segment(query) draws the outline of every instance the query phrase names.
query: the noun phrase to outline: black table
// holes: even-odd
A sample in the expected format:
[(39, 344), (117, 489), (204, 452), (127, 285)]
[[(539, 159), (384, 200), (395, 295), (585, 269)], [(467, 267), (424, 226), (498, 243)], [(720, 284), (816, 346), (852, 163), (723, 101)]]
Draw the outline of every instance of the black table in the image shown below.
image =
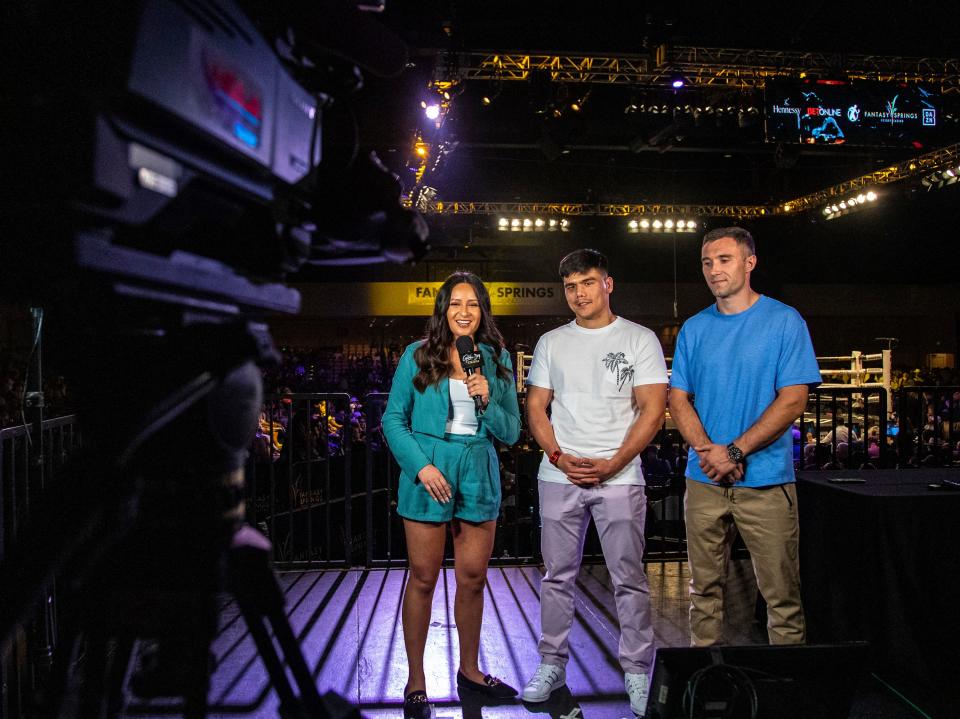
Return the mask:
[[(862, 639), (873, 643), (876, 670), (883, 678), (939, 717), (960, 707), (960, 490), (934, 490), (927, 487), (946, 478), (960, 481), (960, 469), (925, 469), (798, 472), (802, 590), (810, 643)], [(833, 484), (829, 478), (855, 477), (867, 480), (862, 484)]]

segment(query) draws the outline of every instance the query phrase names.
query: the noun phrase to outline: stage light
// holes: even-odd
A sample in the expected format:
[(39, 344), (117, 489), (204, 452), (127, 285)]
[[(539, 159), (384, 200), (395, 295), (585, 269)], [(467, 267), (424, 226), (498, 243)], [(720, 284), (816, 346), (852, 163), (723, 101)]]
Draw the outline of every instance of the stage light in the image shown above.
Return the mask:
[(650, 226), (650, 222), (648, 219), (644, 218), (645, 219), (640, 220), (639, 225), (642, 229), (648, 229)]
[(670, 84), (673, 89), (677, 90), (685, 86), (686, 82), (686, 78), (681, 74), (676, 72), (671, 74), (670, 79)]
[(856, 199), (859, 204), (862, 204), (866, 202), (866, 196), (862, 193), (858, 195)]
[(662, 227), (663, 223), (659, 219), (655, 219), (652, 224), (654, 229), (659, 229)]
[(687, 224), (687, 227), (688, 231), (692, 231), (696, 229), (697, 225), (696, 221), (690, 220), (689, 220)]
[(534, 222), (535, 227), (539, 230), (542, 230), (545, 225), (545, 221), (541, 218), (536, 218)]
[(500, 218), (498, 222), (498, 227), (501, 231), (506, 230), (509, 226), (509, 220), (506, 218)]
[(492, 100), (490, 96), (486, 95), (482, 96), (481, 101), (483, 105), (488, 106), (492, 103)]
[(432, 104), (428, 105), (425, 105), (424, 111), (427, 118), (431, 120), (435, 120), (439, 117), (440, 113), (440, 106), (437, 104)]
[(560, 219), (559, 226), (562, 232), (563, 231), (568, 231), (569, 229), (570, 224), (569, 220), (565, 219)]
[(876, 200), (878, 198), (877, 197), (876, 193), (871, 190), (866, 193), (866, 198), (868, 202), (872, 202)]
[(826, 215), (830, 215), (831, 213), (831, 208), (829, 207), (824, 207), (823, 210), (823, 214)]
[(847, 208), (847, 204), (845, 201), (841, 201), (839, 204), (839, 209), (843, 210)]
[(664, 223), (664, 228), (668, 230), (669, 230), (673, 229), (674, 225), (674, 221), (671, 219), (667, 219)]
[(682, 219), (677, 221), (676, 226), (678, 230), (681, 230), (685, 228), (686, 224), (685, 220)]
[(947, 170), (943, 172), (946, 177), (952, 178), (956, 177), (956, 172), (952, 169), (947, 169)]
[(628, 223), (628, 228), (633, 231), (635, 231), (639, 228), (639, 224), (637, 220), (633, 219), (635, 220), (630, 220)]
[(515, 218), (510, 221), (511, 231), (519, 231), (521, 227), (520, 219)]
[(523, 231), (528, 231), (532, 228), (533, 224), (532, 222), (529, 218), (525, 218), (522, 222)]
[(548, 222), (549, 228), (552, 229), (556, 229), (556, 228), (558, 224), (557, 220), (551, 218)]

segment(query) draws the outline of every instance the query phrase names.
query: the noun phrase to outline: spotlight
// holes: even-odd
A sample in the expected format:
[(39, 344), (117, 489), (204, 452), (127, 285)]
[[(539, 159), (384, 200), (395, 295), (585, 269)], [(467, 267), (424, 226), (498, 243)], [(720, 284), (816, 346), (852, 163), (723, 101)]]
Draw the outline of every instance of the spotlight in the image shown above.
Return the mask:
[(832, 205), (830, 209), (831, 209), (831, 212), (835, 213), (839, 212), (839, 207), (836, 205)]
[(956, 172), (952, 169), (947, 169), (943, 174), (947, 177), (952, 178), (956, 177)]
[(650, 221), (647, 219), (644, 219), (640, 220), (639, 225), (641, 228), (646, 229), (650, 227)]
[(521, 226), (520, 219), (515, 218), (510, 221), (511, 231), (519, 231)]
[(866, 196), (862, 193), (858, 195), (856, 199), (859, 204), (862, 204), (866, 202)]
[(486, 95), (482, 96), (481, 101), (484, 106), (488, 106), (492, 103), (492, 99), (489, 95)]
[(671, 219), (667, 219), (664, 223), (664, 227), (668, 230), (673, 229), (674, 225), (674, 221)]
[(534, 222), (536, 229), (541, 230), (542, 230), (545, 225), (545, 221), (541, 218), (536, 218)]
[(686, 222), (682, 219), (677, 221), (676, 226), (678, 230), (681, 230), (685, 228), (686, 224)]
[(826, 216), (831, 214), (831, 208), (829, 207), (824, 207), (823, 210), (823, 214)]
[(426, 105), (424, 109), (426, 117), (431, 120), (435, 120), (439, 117), (440, 113), (440, 106), (437, 104), (429, 104), (431, 105)]
[(501, 231), (506, 230), (509, 225), (509, 220), (506, 218), (500, 218), (498, 222), (498, 226)]
[(568, 220), (564, 218), (560, 220), (559, 224), (561, 231), (568, 231), (570, 225), (569, 220)]
[(628, 228), (633, 231), (637, 230), (639, 226), (639, 224), (637, 220), (630, 220), (628, 223)]
[(528, 218), (527, 218), (522, 221), (523, 231), (530, 231), (533, 225), (532, 221)]
[(868, 202), (872, 202), (876, 200), (878, 198), (877, 197), (876, 193), (871, 190), (866, 193), (866, 198)]
[(663, 223), (658, 219), (657, 219), (653, 221), (652, 225), (654, 229), (659, 229), (662, 227)]
[(555, 230), (556, 228), (558, 223), (556, 219), (551, 218), (548, 223), (551, 230)]
[(687, 225), (687, 227), (688, 231), (692, 231), (696, 229), (697, 225), (695, 221), (691, 220), (688, 220)]
[(677, 90), (685, 86), (686, 82), (686, 78), (682, 74), (678, 73), (673, 73), (670, 77), (670, 84), (673, 89)]
[(839, 204), (839, 208), (844, 211), (847, 207), (847, 203), (845, 201), (841, 201)]

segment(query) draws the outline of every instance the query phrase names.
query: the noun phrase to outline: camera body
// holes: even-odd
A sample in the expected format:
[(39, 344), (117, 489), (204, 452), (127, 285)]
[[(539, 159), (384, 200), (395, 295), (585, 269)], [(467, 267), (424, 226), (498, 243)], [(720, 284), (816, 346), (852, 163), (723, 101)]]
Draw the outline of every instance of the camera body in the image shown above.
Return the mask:
[[(96, 3), (73, 7), (43, 0), (18, 8), (5, 23), (23, 35), (13, 46), (11, 72), (20, 80), (2, 102), (10, 132), (1, 143), (18, 183), (5, 191), (3, 229), (12, 260), (3, 271), (8, 293), (48, 301), (54, 286), (59, 294), (77, 280), (106, 279), (114, 288), (150, 287), (136, 295), (153, 302), (170, 288), (177, 297), (197, 296), (211, 308), (219, 301), (236, 313), (297, 313), (300, 297), (281, 281), (319, 253), (334, 262), (405, 261), (424, 249), (426, 229), (420, 216), (401, 206), (399, 180), (373, 159), (362, 158), (346, 168), (322, 168), (324, 107), (340, 101), (325, 83), (323, 39), (353, 31), (336, 25), (355, 22), (360, 13), (342, 0), (282, 4), (217, 0), (153, 0)], [(331, 176), (362, 202), (331, 204)]]

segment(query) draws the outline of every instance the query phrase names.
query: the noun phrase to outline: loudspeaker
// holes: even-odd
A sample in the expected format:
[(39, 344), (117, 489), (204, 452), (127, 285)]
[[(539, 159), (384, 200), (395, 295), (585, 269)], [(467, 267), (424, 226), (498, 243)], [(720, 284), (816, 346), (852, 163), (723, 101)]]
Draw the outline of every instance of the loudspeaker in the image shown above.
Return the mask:
[(732, 719), (740, 717), (762, 719), (820, 719), (847, 719), (854, 693), (867, 671), (869, 663), (869, 645), (866, 641), (840, 644), (774, 646), (729, 646), (657, 649), (645, 719)]

